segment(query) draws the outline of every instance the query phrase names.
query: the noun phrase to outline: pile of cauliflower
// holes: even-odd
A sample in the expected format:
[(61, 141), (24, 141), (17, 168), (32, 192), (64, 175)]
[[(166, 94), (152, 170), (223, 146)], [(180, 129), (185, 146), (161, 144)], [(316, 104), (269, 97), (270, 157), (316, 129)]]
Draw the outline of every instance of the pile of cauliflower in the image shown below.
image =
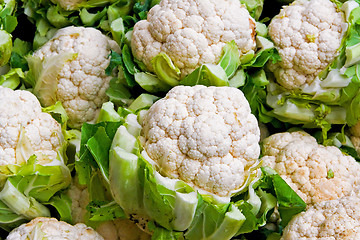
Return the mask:
[[(193, 207), (193, 219), (207, 218), (198, 214), (201, 207), (210, 212), (226, 212), (226, 221), (232, 221), (238, 213), (230, 212), (233, 203), (223, 206), (225, 201), (253, 194), (262, 175), (261, 167), (271, 167), (307, 205), (306, 209), (292, 217), (287, 226), (282, 226), (278, 206), (266, 216), (272, 227), (264, 223), (256, 233), (272, 232), (272, 239), (360, 239), (360, 121), (351, 124), (340, 114), (334, 114), (343, 125), (341, 136), (352, 141), (346, 147), (330, 143), (332, 127), (321, 122), (332, 110), (323, 104), (316, 108), (318, 125), (298, 125), (283, 118), (272, 121), (253, 106), (260, 100), (242, 90), (249, 89), (250, 84), (261, 82), (258, 77), (262, 75), (271, 79), (258, 87), (267, 101), (284, 104), (286, 95), (294, 97), (289, 103), (310, 110), (318, 95), (325, 91), (342, 88), (341, 93), (354, 98), (349, 103), (349, 109), (359, 102), (359, 95), (346, 86), (359, 87), (357, 76), (342, 82), (344, 76), (356, 75), (360, 54), (350, 48), (342, 49), (347, 37), (352, 36), (348, 19), (353, 20), (359, 12), (359, 4), (352, 0), (341, 3), (331, 0), (296, 0), (286, 6), (281, 0), (274, 4), (276, 15), (264, 16), (272, 20), (262, 25), (249, 10), (249, 2), (234, 0), (199, 0), (123, 1), (104, 1), (101, 6), (86, 0), (54, 0), (37, 10), (44, 19), (29, 19), (38, 32), (50, 38), (44, 45), (26, 52), (10, 38), (0, 40), (0, 207), (13, 218), (4, 224), (5, 233), (0, 232), (0, 239), (57, 239), (132, 240), (163, 239), (155, 227), (162, 227), (163, 231), (181, 232), (198, 225), (192, 221), (183, 229), (169, 229), (156, 222), (163, 209), (147, 209), (156, 204), (158, 191), (168, 192), (169, 198), (160, 200), (172, 206), (175, 217), (171, 225), (189, 212), (178, 210), (179, 206), (191, 208), (192, 201), (211, 202), (213, 209), (204, 205)], [(208, 73), (201, 81), (211, 84), (210, 77), (218, 78), (216, 67), (220, 60), (236, 61), (235, 81), (243, 82), (240, 88), (231, 86), (176, 86), (148, 100), (138, 100), (146, 91), (139, 86), (141, 73), (145, 73), (150, 85), (158, 81), (155, 59), (159, 56), (166, 56), (160, 67), (169, 68), (180, 80), (192, 74)], [(29, 206), (39, 204), (27, 190), (26, 186), (44, 186), (52, 181), (52, 173), (43, 174), (40, 169), (60, 165), (68, 180), (70, 171), (73, 179), (42, 203), (51, 215), (31, 217), (32, 212), (25, 216), (8, 206), (2, 198), (5, 183), (10, 184)], [(145, 174), (132, 176), (124, 184), (135, 183), (148, 177), (144, 191), (140, 193), (134, 184), (134, 195), (156, 197), (139, 201), (142, 205), (136, 209), (126, 209), (125, 200), (136, 205), (138, 200), (121, 196), (122, 186), (114, 186), (113, 166), (125, 175), (139, 169), (144, 170)], [(122, 216), (92, 223), (90, 207), (91, 203), (104, 204), (93, 185), (98, 179), (102, 190), (108, 193), (106, 201), (113, 201), (121, 210)], [(335, 81), (337, 85), (320, 86), (319, 79), (333, 70), (343, 77)], [(23, 1), (18, 0), (0, 6), (0, 12), (12, 3), (22, 9), (30, 16), (30, 5), (38, 6), (35, 0)], [(118, 161), (128, 158), (129, 173), (111, 163), (112, 154), (119, 150)], [(263, 59), (257, 55), (264, 47), (264, 43), (270, 45), (268, 51), (278, 55)], [(82, 12), (82, 22), (92, 22), (87, 25), (71, 18), (74, 11)], [(31, 170), (41, 177), (21, 181)], [(138, 209), (144, 209), (144, 224), (138, 224)], [(227, 55), (226, 48), (232, 41), (236, 54)], [(287, 93), (270, 99), (266, 91)], [(57, 21), (66, 21), (67, 27), (53, 28)], [(97, 14), (86, 11), (93, 6), (99, 6)], [(266, 206), (250, 210), (255, 216)], [(245, 232), (244, 239), (254, 239), (255, 235)], [(244, 203), (249, 204), (263, 199), (253, 200), (251, 195)], [(85, 158), (91, 159), (86, 166), (81, 165)], [(304, 94), (311, 104), (302, 102)], [(264, 198), (270, 195), (257, 189)], [(320, 123), (329, 128), (318, 130)], [(147, 164), (138, 163), (139, 155)], [(282, 116), (290, 116), (294, 107)], [(266, 112), (269, 105), (265, 104), (261, 110)], [(96, 132), (88, 127), (97, 125)], [(22, 33), (15, 31), (13, 39)], [(56, 30), (49, 36), (49, 28)], [(355, 60), (344, 60), (351, 55)], [(209, 67), (205, 70), (200, 67), (204, 64)], [(153, 177), (148, 169), (157, 173)], [(215, 234), (207, 239), (217, 239)], [(262, 61), (264, 67), (255, 64)], [(68, 10), (73, 13), (63, 16)], [(72, 155), (70, 148), (75, 143)], [(151, 185), (162, 181), (162, 185)], [(116, 138), (120, 143), (111, 142)], [(97, 144), (95, 148), (88, 142)]]

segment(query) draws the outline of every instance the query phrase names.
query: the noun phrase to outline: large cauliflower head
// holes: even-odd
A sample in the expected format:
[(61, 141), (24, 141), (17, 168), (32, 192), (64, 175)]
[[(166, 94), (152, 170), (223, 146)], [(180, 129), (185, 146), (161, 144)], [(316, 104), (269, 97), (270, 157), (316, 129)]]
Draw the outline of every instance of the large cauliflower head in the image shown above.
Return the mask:
[(263, 155), (262, 160), (264, 165), (272, 167), (307, 204), (313, 204), (318, 202), (340, 198), (350, 193), (352, 189), (360, 183), (360, 164), (352, 157), (344, 154), (337, 148), (333, 146), (326, 146), (320, 145), (316, 142), (315, 138), (308, 134), (300, 131), (291, 133), (287, 132), (275, 134), (264, 140), (263, 145)]
[(49, 162), (56, 159), (60, 148), (62, 147), (63, 141), (61, 126), (50, 114), (43, 112), (39, 102), (33, 94), (24, 90), (14, 90), (0, 86), (0, 165), (15, 164), (20, 164), (27, 160), (31, 155), (35, 154), (40, 164)]
[(353, 239), (360, 239), (360, 198), (358, 193), (351, 193), (350, 195), (336, 200), (332, 200), (321, 202), (309, 207), (306, 211), (295, 216), (289, 223), (285, 229), (281, 240), (299, 240), (316, 239), (320, 240)]
[(269, 34), (275, 45), (280, 55), (282, 60), (274, 64), (269, 63), (269, 68), (274, 74), (277, 82), (284, 87), (291, 90), (301, 88), (306, 84), (311, 84), (318, 74), (326, 68), (338, 55), (338, 50), (341, 44), (341, 41), (347, 26), (344, 15), (332, 1), (328, 0), (296, 0), (290, 5), (283, 8), (278, 15), (274, 17), (269, 25)]
[(69, 240), (105, 240), (96, 231), (91, 228), (86, 226), (85, 224), (79, 223), (73, 226), (65, 222), (52, 218), (39, 217), (34, 219), (28, 223), (22, 225), (10, 232), (10, 233), (6, 239), (9, 240), (32, 240), (43, 239), (54, 240), (58, 239)]
[(242, 92), (236, 88), (226, 87), (207, 87), (198, 85), (194, 87), (180, 86), (175, 87), (162, 99), (153, 104), (146, 115), (143, 122), (143, 131), (145, 139), (144, 148), (151, 159), (158, 165), (160, 172), (169, 177), (180, 179), (195, 187), (215, 194), (219, 196), (227, 196), (233, 191), (241, 187), (249, 175), (249, 169), (257, 162), (260, 151), (259, 143), (260, 133), (256, 117), (252, 114), (248, 103)]
[[(39, 80), (43, 86), (36, 93), (44, 106), (48, 106), (53, 104), (57, 101), (61, 101), (69, 117), (69, 127), (80, 128), (84, 122), (93, 122), (95, 121), (103, 103), (108, 100), (106, 93), (111, 77), (105, 74), (105, 70), (110, 63), (109, 55), (112, 49), (118, 51), (119, 47), (115, 42), (103, 34), (98, 30), (93, 28), (77, 27), (71, 26), (58, 30), (52, 39), (36, 51), (33, 55), (40, 58), (44, 62), (43, 65), (50, 65), (48, 69), (44, 69), (44, 73), (39, 75), (44, 78)], [(53, 71), (51, 61), (57, 61), (57, 64), (62, 64), (57, 72), (49, 73), (45, 71)]]
[(136, 58), (144, 63), (149, 71), (154, 71), (151, 61), (155, 56), (162, 52), (166, 53), (171, 59), (176, 67), (180, 69), (182, 77), (184, 77), (202, 64), (207, 63), (217, 63), (221, 56), (223, 46), (234, 39), (241, 53), (246, 53), (255, 48), (255, 22), (245, 7), (237, 0), (162, 0), (159, 4), (150, 9), (147, 20), (142, 20), (135, 24), (132, 36), (131, 45), (133, 54)]

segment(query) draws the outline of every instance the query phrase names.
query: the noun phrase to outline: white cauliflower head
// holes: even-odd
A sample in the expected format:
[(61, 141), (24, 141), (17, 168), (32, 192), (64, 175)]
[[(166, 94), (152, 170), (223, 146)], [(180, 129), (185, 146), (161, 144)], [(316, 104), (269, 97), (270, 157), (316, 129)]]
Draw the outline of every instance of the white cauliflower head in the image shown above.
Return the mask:
[(264, 140), (263, 145), (263, 155), (262, 160), (264, 165), (272, 167), (307, 204), (313, 204), (318, 202), (340, 198), (350, 193), (352, 189), (360, 184), (360, 164), (353, 158), (342, 153), (337, 147), (331, 146), (326, 147), (317, 143), (314, 137), (304, 132), (299, 131), (291, 133), (287, 132), (275, 134)]
[(225, 0), (221, 1), (215, 0), (162, 0), (159, 4), (150, 9), (147, 20), (142, 20), (135, 24), (132, 36), (131, 45), (134, 57), (144, 63), (149, 71), (154, 71), (151, 61), (155, 56), (162, 52), (166, 53), (171, 59), (176, 67), (180, 69), (182, 77), (184, 77), (202, 64), (207, 63), (217, 63), (222, 53), (222, 48), (229, 42), (234, 40), (239, 48), (239, 53), (246, 53), (255, 49), (255, 22), (245, 7), (237, 0)]
[(238, 89), (229, 87), (207, 87), (198, 85), (194, 87), (180, 86), (175, 87), (162, 99), (153, 104), (146, 115), (143, 122), (143, 130), (145, 139), (144, 148), (149, 156), (158, 166), (163, 174), (170, 177), (180, 179), (199, 189), (214, 193), (219, 196), (227, 196), (233, 191), (241, 187), (249, 174), (249, 168), (257, 162), (260, 151), (259, 143), (260, 133), (256, 117), (252, 114), (248, 103), (242, 92)]
[(358, 193), (351, 193), (350, 195), (339, 199), (326, 201), (321, 202), (309, 207), (306, 211), (295, 216), (288, 224), (283, 233), (282, 240), (305, 240), (310, 239), (327, 240), (346, 239), (351, 240), (356, 239), (360, 239), (360, 198)]
[(337, 57), (342, 38), (347, 28), (344, 13), (339, 10), (335, 3), (329, 0), (296, 0), (291, 4), (283, 8), (278, 15), (274, 17), (269, 25), (269, 34), (275, 45), (280, 55), (282, 60), (276, 64), (269, 63), (269, 68), (274, 74), (277, 82), (284, 87), (291, 90), (295, 89), (299, 89), (306, 84), (311, 84), (318, 74), (322, 71)]
[[(93, 28), (77, 27), (70, 26), (57, 31), (53, 38), (35, 52), (33, 55), (40, 58), (43, 62), (43, 72), (37, 81), (40, 81), (39, 88), (35, 87), (35, 92), (44, 106), (48, 106), (53, 104), (57, 101), (61, 101), (69, 117), (69, 126), (79, 129), (84, 122), (94, 122), (96, 119), (102, 105), (108, 98), (105, 92), (109, 86), (109, 82), (112, 77), (105, 74), (105, 70), (109, 64), (110, 60), (108, 57), (111, 49), (119, 50), (119, 46), (112, 40), (103, 34), (98, 30)], [(54, 68), (58, 71), (54, 73)]]
[(99, 235), (96, 231), (89, 227), (84, 224), (80, 223), (73, 226), (65, 222), (52, 218), (39, 217), (34, 219), (28, 223), (22, 225), (10, 232), (6, 240), (35, 240), (40, 239), (55, 240), (59, 239), (68, 240), (103, 240), (104, 238)]
[(35, 154), (40, 164), (44, 164), (57, 159), (58, 152), (62, 146), (64, 140), (60, 124), (47, 113), (43, 112), (38, 100), (33, 94), (28, 91), (22, 90), (14, 90), (0, 86), (0, 165), (15, 164), (20, 164), (28, 160), (31, 155)]

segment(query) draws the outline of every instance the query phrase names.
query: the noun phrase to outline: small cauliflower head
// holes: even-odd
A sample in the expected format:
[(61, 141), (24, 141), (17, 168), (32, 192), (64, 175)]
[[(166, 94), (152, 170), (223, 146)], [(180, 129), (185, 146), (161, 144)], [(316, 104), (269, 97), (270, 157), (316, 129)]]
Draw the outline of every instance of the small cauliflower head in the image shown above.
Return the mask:
[[(102, 222), (94, 229), (106, 240), (150, 240), (152, 236), (143, 231), (135, 222), (128, 219), (114, 219), (116, 220)], [(67, 194), (72, 200), (71, 211), (72, 215), (72, 219), (74, 223), (84, 223), (87, 218), (87, 211), (86, 206), (90, 203), (90, 198), (87, 186), (79, 184), (77, 177), (74, 177)]]
[(319, 145), (314, 137), (302, 131), (288, 133), (290, 132), (279, 133), (272, 135), (263, 141), (263, 156), (261, 159), (264, 165), (273, 168), (302, 199), (309, 205), (319, 202), (336, 199), (349, 194), (353, 188), (359, 185), (360, 181), (360, 164), (352, 157), (344, 154), (336, 147)]
[(44, 164), (57, 159), (58, 152), (62, 146), (64, 139), (60, 125), (50, 114), (43, 112), (40, 104), (37, 98), (33, 94), (28, 91), (22, 90), (14, 90), (0, 86), (0, 165), (15, 164), (21, 164), (27, 161), (30, 156), (35, 154), (40, 164)]
[(257, 163), (260, 151), (259, 143), (260, 133), (257, 120), (252, 114), (248, 103), (242, 92), (238, 89), (229, 87), (207, 87), (198, 85), (193, 87), (183, 86), (174, 87), (164, 98), (154, 103), (151, 107), (143, 120), (144, 148), (149, 156), (156, 164), (163, 175), (182, 180), (197, 189), (206, 191), (222, 197), (227, 196), (243, 186), (250, 172), (250, 168)]
[(328, 240), (346, 239), (349, 240), (360, 239), (360, 198), (358, 193), (351, 193), (350, 195), (334, 200), (324, 201), (309, 207), (306, 211), (294, 216), (285, 229), (283, 233), (282, 240), (305, 240), (309, 239)]
[(335, 3), (329, 0), (296, 0), (290, 5), (283, 8), (278, 15), (274, 17), (269, 25), (269, 34), (275, 45), (281, 57), (281, 61), (274, 64), (269, 62), (269, 69), (273, 72), (277, 82), (285, 88), (290, 90), (301, 89), (304, 85), (312, 83), (318, 74), (322, 71), (338, 56), (342, 38), (347, 28), (344, 13), (339, 10)]
[(6, 240), (35, 240), (40, 239), (55, 240), (59, 239), (68, 240), (104, 240), (96, 231), (89, 227), (84, 224), (80, 223), (75, 225), (74, 226), (62, 221), (58, 221), (58, 220), (54, 218), (38, 217), (29, 222), (18, 227), (11, 231)]
[(162, 52), (167, 54), (175, 65), (181, 72), (181, 77), (186, 76), (202, 64), (209, 63), (216, 64), (220, 59), (222, 52), (222, 48), (229, 42), (234, 40), (238, 47), (241, 55), (255, 49), (256, 44), (255, 39), (255, 21), (250, 15), (245, 6), (237, 0), (162, 0), (159, 4), (150, 9), (146, 20), (143, 20), (136, 23), (132, 34), (131, 45), (132, 51), (135, 58), (143, 62), (148, 70), (153, 72), (152, 59)]
[(61, 101), (69, 117), (68, 126), (79, 129), (84, 122), (92, 123), (96, 120), (102, 104), (108, 100), (106, 93), (111, 77), (105, 74), (105, 70), (110, 63), (109, 55), (112, 49), (118, 51), (119, 47), (113, 40), (102, 34), (99, 30), (92, 28), (78, 27), (70, 26), (57, 31), (53, 38), (36, 51), (34, 52), (33, 56), (38, 57), (43, 63), (43, 69), (38, 78), (34, 91), (43, 106), (53, 105), (57, 101)]

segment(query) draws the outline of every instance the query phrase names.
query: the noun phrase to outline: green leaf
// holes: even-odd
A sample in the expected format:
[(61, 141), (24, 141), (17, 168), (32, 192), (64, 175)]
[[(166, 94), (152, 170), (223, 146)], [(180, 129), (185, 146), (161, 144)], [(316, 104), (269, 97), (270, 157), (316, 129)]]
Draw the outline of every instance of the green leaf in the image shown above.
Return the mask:
[(11, 68), (6, 74), (2, 75), (0, 75), (0, 85), (4, 87), (10, 88), (14, 90), (20, 85), (21, 81), (21, 80), (25, 78), (23, 71), (19, 68)]
[(69, 118), (68, 117), (66, 111), (62, 105), (63, 104), (59, 101), (57, 101), (54, 105), (44, 108), (42, 108), (42, 111), (48, 113), (52, 115), (55, 120), (62, 124), (66, 124)]
[[(75, 168), (78, 173), (79, 181), (80, 185), (88, 185), (90, 182), (91, 176), (93, 169), (101, 169), (102, 173), (106, 173), (108, 167), (107, 158), (105, 161), (106, 153), (102, 151), (109, 146), (101, 147), (103, 146), (94, 146), (98, 140), (101, 142), (101, 138), (104, 138), (106, 142), (113, 139), (118, 128), (123, 122), (103, 122), (96, 124), (92, 124), (84, 123), (81, 129), (80, 157), (80, 159), (75, 162)], [(88, 146), (88, 141), (92, 138), (90, 146)], [(98, 132), (99, 128), (104, 128)], [(105, 135), (103, 130), (105, 130)], [(101, 166), (98, 164), (102, 164)], [(97, 159), (96, 161), (95, 156)]]
[(245, 221), (245, 217), (235, 205), (229, 204), (217, 205), (209, 203), (199, 196), (199, 201), (197, 209), (194, 218), (193, 222), (185, 234), (185, 238), (190, 240), (205, 239), (213, 240), (220, 239), (229, 239), (234, 236)]
[(155, 75), (145, 72), (137, 72), (139, 73), (135, 73), (134, 78), (135, 76), (135, 80), (140, 86), (141, 87), (148, 92), (153, 93), (162, 92), (166, 92), (171, 89), (171, 86), (166, 83), (163, 81), (162, 81)]
[(118, 105), (122, 106), (128, 104), (131, 100), (131, 94), (128, 88), (117, 78), (112, 78), (110, 81), (109, 87), (106, 91), (107, 96), (111, 99), (109, 100), (117, 105)]
[(80, 18), (84, 26), (93, 26), (103, 18), (106, 16), (107, 12), (107, 8), (106, 7), (101, 11), (99, 11), (95, 13), (91, 13), (85, 8), (81, 9), (79, 13)]
[(261, 169), (264, 176), (264, 182), (259, 186), (263, 189), (273, 189), (273, 190), (278, 202), (278, 209), (281, 217), (281, 221), (280, 226), (285, 227), (293, 216), (305, 210), (306, 204), (296, 193), (275, 171), (268, 167), (262, 167)]
[(127, 217), (122, 209), (117, 203), (113, 201), (109, 202), (105, 201), (91, 201), (86, 208), (90, 213), (90, 217), (89, 220), (92, 221), (99, 221), (97, 222), (110, 221), (119, 218), (125, 219)]
[(9, 59), (10, 60), (12, 48), (12, 39), (11, 35), (7, 32), (3, 30), (0, 30), (0, 67), (8, 63)]
[(196, 69), (182, 80), (181, 79), (180, 84), (190, 86), (200, 85), (211, 86), (228, 86), (229, 84), (228, 78), (225, 71), (221, 66), (212, 64), (203, 64), (198, 68)]
[(60, 220), (63, 221), (70, 223), (72, 223), (72, 209), (71, 207), (72, 203), (71, 198), (67, 195), (63, 193), (61, 193), (59, 194), (54, 196), (45, 204), (53, 206), (57, 211), (59, 215)]
[(179, 84), (180, 77), (181, 73), (178, 67), (176, 67), (173, 63), (171, 59), (166, 53), (162, 52), (161, 52), (151, 60), (154, 70), (159, 79), (168, 85), (173, 87)]
[(86, 145), (89, 150), (97, 163), (106, 180), (108, 181), (109, 173), (109, 152), (112, 141), (108, 136), (106, 131), (104, 127), (99, 127), (96, 133), (88, 140)]
[(238, 48), (234, 40), (225, 45), (223, 48), (223, 55), (222, 55), (218, 64), (219, 65), (224, 69), (228, 78), (231, 78), (235, 73), (240, 64), (240, 56)]

